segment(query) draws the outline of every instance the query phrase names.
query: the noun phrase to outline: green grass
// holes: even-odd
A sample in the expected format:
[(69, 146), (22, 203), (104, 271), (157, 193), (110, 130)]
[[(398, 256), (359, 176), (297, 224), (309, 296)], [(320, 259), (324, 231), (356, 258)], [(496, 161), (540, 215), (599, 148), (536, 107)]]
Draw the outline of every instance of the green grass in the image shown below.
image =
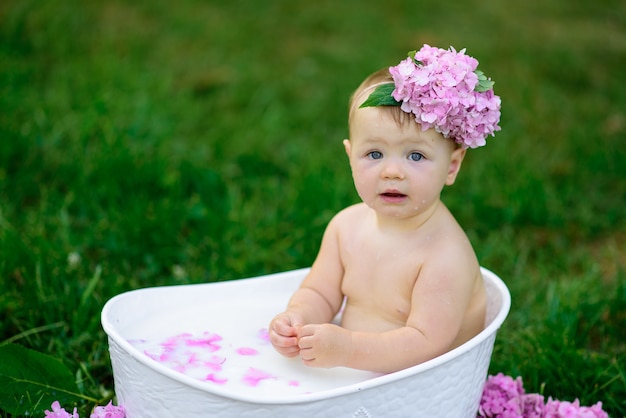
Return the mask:
[[(311, 265), (324, 228), (333, 213), (357, 200), (341, 143), (346, 134), (346, 107), (349, 94), (369, 72), (394, 63), (422, 44), (464, 47), (481, 61), (481, 69), (496, 81), (495, 89), (503, 100), (502, 131), (483, 149), (470, 152), (456, 184), (444, 192), (444, 199), (472, 239), (481, 262), (506, 280), (513, 297), (511, 313), (498, 336), (490, 371), (522, 376), (527, 390), (588, 405), (601, 400), (612, 417), (626, 416), (626, 347), (622, 336), (626, 327), (626, 146), (626, 88), (622, 82), (626, 59), (626, 9), (622, 1), (551, 0), (507, 1), (320, 1), (305, 4), (285, 1), (94, 1), (10, 0), (0, 3), (0, 342), (9, 340), (60, 358), (75, 374), (85, 395), (106, 400), (113, 389), (106, 339), (98, 321), (101, 308), (112, 295), (139, 287), (236, 279)], [(79, 404), (82, 413), (94, 405)]]

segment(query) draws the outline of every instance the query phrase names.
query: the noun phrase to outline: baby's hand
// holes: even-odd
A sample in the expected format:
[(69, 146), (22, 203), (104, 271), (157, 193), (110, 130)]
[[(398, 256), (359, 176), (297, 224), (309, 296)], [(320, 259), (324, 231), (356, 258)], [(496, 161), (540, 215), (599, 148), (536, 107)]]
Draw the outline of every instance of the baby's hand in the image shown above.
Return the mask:
[(270, 324), (269, 333), (270, 342), (279, 353), (287, 357), (294, 357), (298, 355), (300, 351), (300, 347), (298, 345), (298, 338), (297, 334), (302, 322), (298, 316), (289, 312), (283, 312), (275, 317)]
[(352, 349), (352, 344), (351, 332), (341, 327), (331, 324), (312, 324), (303, 326), (299, 331), (298, 335), (300, 355), (305, 365), (313, 367), (321, 367), (325, 368), (339, 366), (346, 366)]

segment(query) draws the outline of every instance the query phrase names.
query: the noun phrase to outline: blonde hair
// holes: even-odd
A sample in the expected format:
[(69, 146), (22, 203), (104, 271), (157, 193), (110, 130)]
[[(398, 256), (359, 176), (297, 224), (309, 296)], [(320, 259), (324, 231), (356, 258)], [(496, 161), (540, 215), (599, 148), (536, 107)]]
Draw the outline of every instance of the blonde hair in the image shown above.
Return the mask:
[[(389, 83), (393, 83), (393, 78), (389, 72), (389, 68), (385, 67), (371, 74), (367, 77), (365, 79), (352, 94), (349, 101), (349, 108), (348, 123), (350, 126), (353, 114), (366, 99), (373, 90), (380, 85)], [(381, 106), (381, 108), (390, 113), (395, 121), (400, 125), (404, 125), (409, 121), (414, 121), (411, 115), (401, 110), (400, 106)]]

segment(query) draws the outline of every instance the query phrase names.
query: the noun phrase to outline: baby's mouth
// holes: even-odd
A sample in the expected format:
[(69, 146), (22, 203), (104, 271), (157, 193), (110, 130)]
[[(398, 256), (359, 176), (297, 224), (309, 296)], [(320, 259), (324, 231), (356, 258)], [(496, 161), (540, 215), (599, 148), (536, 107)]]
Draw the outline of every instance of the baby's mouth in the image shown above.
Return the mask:
[(401, 198), (406, 196), (406, 195), (399, 192), (395, 192), (385, 192), (381, 194), (383, 196), (393, 198)]

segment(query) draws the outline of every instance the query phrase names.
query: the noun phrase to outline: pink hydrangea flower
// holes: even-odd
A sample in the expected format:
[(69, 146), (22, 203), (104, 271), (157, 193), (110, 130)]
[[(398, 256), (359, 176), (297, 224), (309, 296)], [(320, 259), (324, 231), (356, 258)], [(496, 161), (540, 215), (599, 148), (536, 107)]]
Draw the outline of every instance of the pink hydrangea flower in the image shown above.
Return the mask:
[(486, 417), (521, 417), (521, 407), (519, 401), (514, 401), (524, 394), (523, 384), (521, 378), (514, 379), (501, 373), (495, 376), (489, 376), (484, 387), (479, 409), (479, 416)]
[(111, 401), (105, 406), (99, 406), (95, 407), (91, 415), (90, 414), (90, 418), (125, 418), (126, 416), (125, 410), (123, 406), (117, 406), (113, 405)]
[(520, 407), (521, 416), (525, 418), (542, 418), (544, 411), (544, 397), (539, 394), (531, 393), (533, 394), (525, 394), (519, 397)]
[(447, 138), (451, 138), (466, 148), (476, 148), (486, 144), (486, 137), (500, 130), (499, 126), (501, 99), (495, 95), (492, 88), (480, 88), (479, 73), (491, 87), (492, 82), (477, 70), (478, 60), (465, 54), (465, 49), (458, 52), (452, 47), (448, 50), (424, 45), (414, 56), (410, 56), (395, 66), (388, 68), (395, 85), (392, 95), (395, 101), (399, 102), (402, 110), (413, 115), (423, 131), (433, 128)]
[[(123, 406), (114, 406), (111, 401), (105, 406), (96, 406), (89, 418), (126, 418), (125, 410)], [(59, 401), (54, 401), (52, 404), (52, 411), (45, 410), (45, 418), (80, 418), (76, 407), (71, 414), (61, 407)]]
[(45, 410), (45, 418), (80, 418), (77, 412), (77, 408), (74, 408), (73, 413), (71, 414), (61, 407), (59, 401), (54, 401), (51, 406), (52, 411)]
[(600, 402), (590, 407), (580, 406), (578, 398), (573, 402), (554, 400), (550, 397), (545, 406), (543, 418), (608, 418), (608, 414), (602, 410), (602, 403)]
[(544, 396), (534, 393), (526, 394), (523, 387), (523, 383), (521, 378), (514, 379), (499, 372), (497, 376), (489, 376), (484, 387), (478, 412), (478, 417), (499, 418), (608, 418), (608, 414), (603, 410), (601, 401), (590, 407), (580, 406), (579, 401), (569, 402), (554, 400), (550, 398), (544, 404)]

